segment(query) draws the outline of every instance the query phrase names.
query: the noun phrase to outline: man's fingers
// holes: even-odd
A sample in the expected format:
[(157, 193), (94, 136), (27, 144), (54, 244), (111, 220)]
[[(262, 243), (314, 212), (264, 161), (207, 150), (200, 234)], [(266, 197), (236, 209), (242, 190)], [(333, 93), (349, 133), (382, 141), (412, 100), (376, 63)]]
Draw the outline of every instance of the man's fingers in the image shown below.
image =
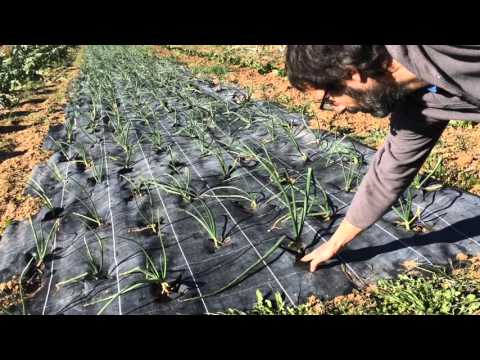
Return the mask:
[(308, 262), (312, 260), (314, 256), (314, 253), (312, 252), (308, 254), (301, 258), (300, 261), (304, 262)]
[(315, 272), (317, 268), (320, 263), (321, 262), (317, 260), (313, 260), (310, 264), (310, 272)]

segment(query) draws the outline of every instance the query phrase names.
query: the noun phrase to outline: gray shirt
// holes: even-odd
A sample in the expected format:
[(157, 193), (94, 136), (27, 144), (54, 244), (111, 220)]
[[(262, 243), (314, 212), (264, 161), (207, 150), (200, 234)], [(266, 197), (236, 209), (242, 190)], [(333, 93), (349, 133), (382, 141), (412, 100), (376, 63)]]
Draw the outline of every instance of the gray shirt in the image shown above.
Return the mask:
[(422, 89), (413, 93), (395, 107), (390, 119), (390, 132), (383, 146), (379, 149), (371, 163), (368, 171), (361, 183), (346, 216), (347, 221), (360, 228), (365, 229), (373, 224), (384, 215), (407, 188), (425, 161), (450, 120), (467, 120), (480, 122), (480, 45), (386, 45), (387, 50), (393, 58), (422, 80), (437, 87), (437, 92), (431, 92), (426, 89)]

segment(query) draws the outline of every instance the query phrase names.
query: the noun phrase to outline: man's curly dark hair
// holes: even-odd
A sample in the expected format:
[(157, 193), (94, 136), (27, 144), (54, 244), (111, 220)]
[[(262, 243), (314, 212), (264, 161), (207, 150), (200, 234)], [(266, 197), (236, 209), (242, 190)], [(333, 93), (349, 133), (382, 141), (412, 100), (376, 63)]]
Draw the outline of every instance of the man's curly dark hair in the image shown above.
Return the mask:
[(391, 58), (384, 45), (288, 45), (286, 53), (286, 70), (289, 81), (296, 88), (303, 91), (310, 87), (318, 89), (342, 89), (342, 81), (349, 79), (350, 71), (352, 67), (356, 68), (362, 76), (376, 78), (384, 74)]

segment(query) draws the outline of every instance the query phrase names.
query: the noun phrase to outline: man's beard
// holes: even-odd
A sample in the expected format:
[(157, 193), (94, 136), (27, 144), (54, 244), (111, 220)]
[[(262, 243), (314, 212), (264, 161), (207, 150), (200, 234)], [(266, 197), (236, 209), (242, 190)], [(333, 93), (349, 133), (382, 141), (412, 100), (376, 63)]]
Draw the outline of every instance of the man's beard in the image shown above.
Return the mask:
[(380, 83), (379, 85), (372, 89), (365, 91), (361, 91), (350, 88), (345, 89), (345, 94), (356, 100), (360, 104), (354, 108), (347, 109), (348, 112), (362, 112), (369, 113), (375, 117), (383, 118), (389, 115), (393, 110), (396, 104), (408, 94), (408, 91), (402, 87), (396, 84), (392, 84)]

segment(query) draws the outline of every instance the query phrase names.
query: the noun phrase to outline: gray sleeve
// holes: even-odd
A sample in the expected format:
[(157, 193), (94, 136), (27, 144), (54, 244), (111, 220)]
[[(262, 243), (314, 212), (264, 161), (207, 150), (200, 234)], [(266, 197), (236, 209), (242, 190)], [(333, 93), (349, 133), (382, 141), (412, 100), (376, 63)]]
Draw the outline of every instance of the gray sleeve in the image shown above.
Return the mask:
[(368, 171), (361, 183), (358, 190), (346, 215), (346, 219), (355, 226), (364, 229), (372, 225), (384, 215), (411, 183), (441, 135), (449, 121), (428, 118), (422, 115), (422, 106), (405, 102), (399, 106), (391, 116), (390, 125), (390, 132), (383, 146), (379, 149), (371, 163)]

